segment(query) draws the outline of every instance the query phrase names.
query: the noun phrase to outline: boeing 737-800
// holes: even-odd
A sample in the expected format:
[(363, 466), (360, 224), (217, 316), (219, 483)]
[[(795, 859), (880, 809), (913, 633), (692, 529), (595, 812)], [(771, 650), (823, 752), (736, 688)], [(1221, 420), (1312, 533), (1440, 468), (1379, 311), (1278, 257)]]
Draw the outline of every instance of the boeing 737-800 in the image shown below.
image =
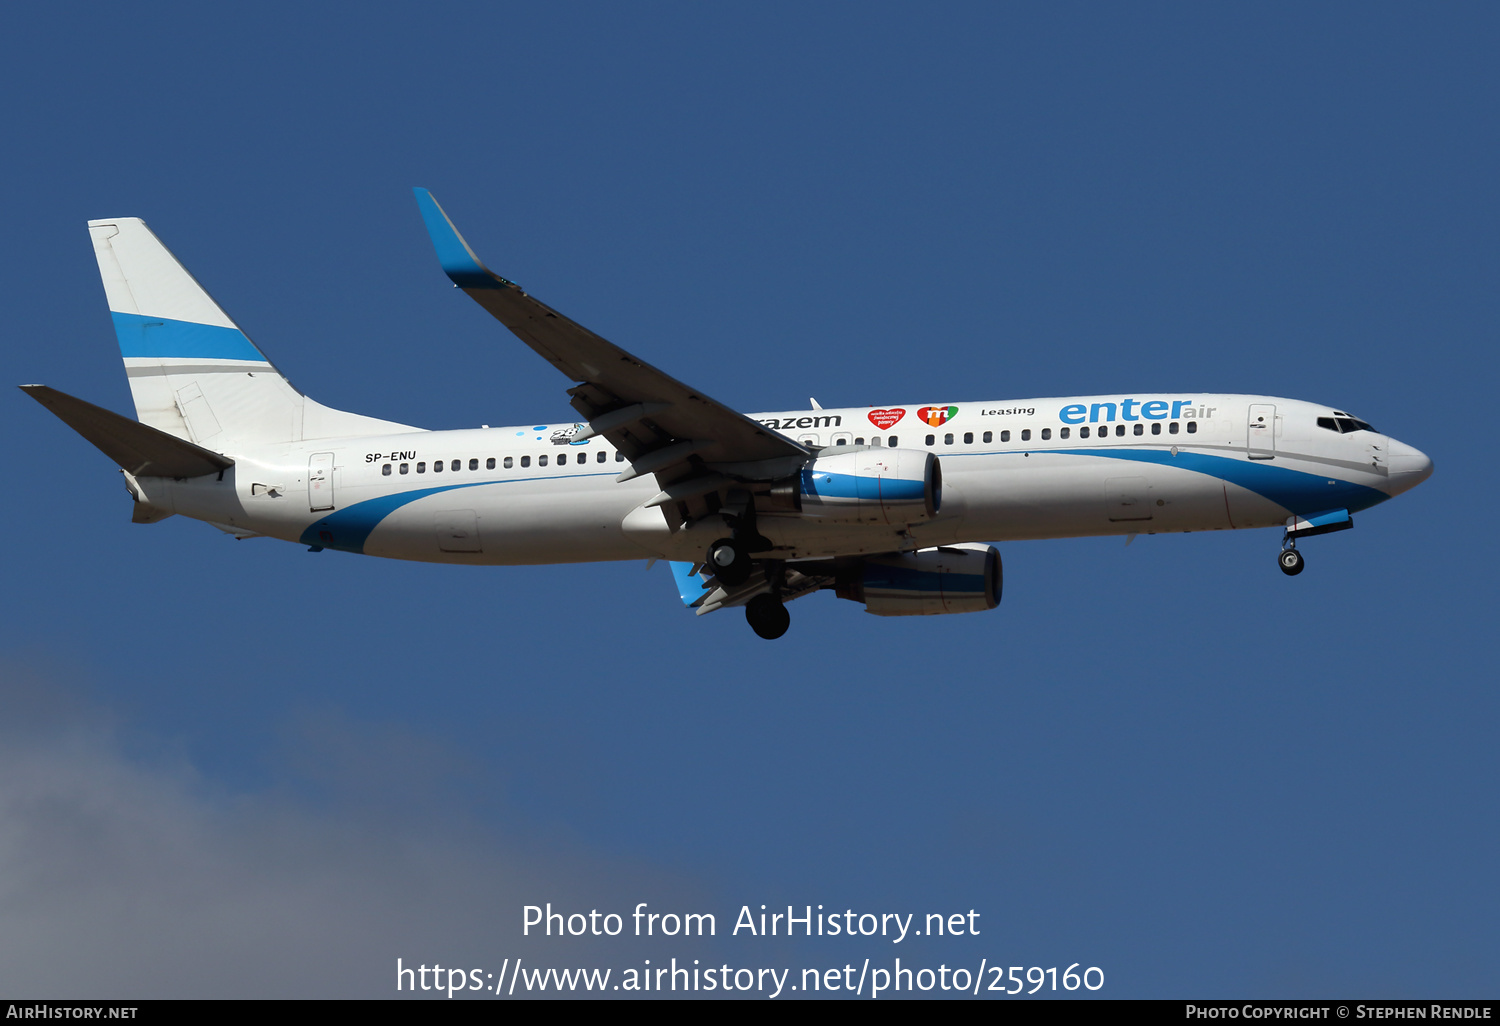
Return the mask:
[(1002, 597), (998, 541), (1283, 526), (1279, 565), (1290, 576), (1303, 570), (1299, 539), (1352, 527), (1352, 515), (1410, 489), (1433, 471), (1427, 456), (1340, 409), (1280, 397), (1177, 392), (974, 402), (937, 402), (742, 415), (585, 329), (485, 268), (426, 189), (416, 199), (443, 269), (454, 283), (569, 379), (575, 418), (567, 423), (434, 431), (329, 409), (297, 391), (138, 218), (91, 220), (89, 228), (136, 409), (135, 421), (39, 384), (22, 387), (120, 466), (141, 524), (179, 514), (207, 522), (237, 538), (274, 537), (308, 546), (408, 560), (503, 565), (653, 558), (672, 563), (682, 602), (700, 614), (738, 605), (761, 637), (777, 638), (788, 628), (787, 602), (825, 588), (882, 616), (992, 610)]

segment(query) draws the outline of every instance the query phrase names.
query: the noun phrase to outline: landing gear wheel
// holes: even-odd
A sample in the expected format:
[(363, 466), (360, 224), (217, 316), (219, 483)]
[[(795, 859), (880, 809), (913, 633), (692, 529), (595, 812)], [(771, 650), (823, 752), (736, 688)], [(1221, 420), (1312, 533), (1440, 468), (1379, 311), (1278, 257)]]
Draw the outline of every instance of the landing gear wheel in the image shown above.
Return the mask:
[(1305, 566), (1305, 561), (1297, 549), (1287, 548), (1280, 553), (1278, 562), (1283, 573), (1289, 576), (1294, 576), (1301, 573)]
[(790, 624), (790, 616), (783, 603), (772, 594), (762, 594), (754, 597), (746, 605), (746, 620), (757, 635), (764, 639), (773, 640), (785, 634)]
[(721, 583), (732, 587), (743, 583), (749, 578), (752, 568), (752, 562), (744, 548), (732, 539), (719, 539), (708, 548), (706, 564)]

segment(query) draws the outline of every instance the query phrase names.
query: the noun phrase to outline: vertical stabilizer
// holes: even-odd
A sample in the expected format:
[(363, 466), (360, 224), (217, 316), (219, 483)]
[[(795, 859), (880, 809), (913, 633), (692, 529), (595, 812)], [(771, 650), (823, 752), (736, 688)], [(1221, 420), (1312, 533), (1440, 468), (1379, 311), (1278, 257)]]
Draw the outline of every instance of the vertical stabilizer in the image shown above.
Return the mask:
[(139, 218), (115, 218), (88, 223), (139, 421), (214, 451), (315, 438), (384, 433), (414, 428), (328, 409), (299, 394)]

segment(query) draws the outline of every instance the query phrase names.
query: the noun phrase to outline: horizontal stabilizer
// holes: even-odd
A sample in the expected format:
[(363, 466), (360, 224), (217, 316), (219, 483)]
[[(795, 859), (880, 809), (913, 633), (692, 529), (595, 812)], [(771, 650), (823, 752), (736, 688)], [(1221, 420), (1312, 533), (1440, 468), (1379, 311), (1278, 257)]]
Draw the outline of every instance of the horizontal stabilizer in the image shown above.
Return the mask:
[(48, 409), (126, 471), (135, 476), (190, 478), (218, 472), (234, 465), (232, 459), (162, 431), (43, 385), (23, 385), (21, 389)]

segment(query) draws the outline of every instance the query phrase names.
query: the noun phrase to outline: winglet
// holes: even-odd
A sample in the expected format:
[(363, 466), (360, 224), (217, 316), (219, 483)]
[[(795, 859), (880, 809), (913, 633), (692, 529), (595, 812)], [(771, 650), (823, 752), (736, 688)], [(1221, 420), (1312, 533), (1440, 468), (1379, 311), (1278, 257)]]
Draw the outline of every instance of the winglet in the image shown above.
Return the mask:
[(512, 284), (487, 269), (462, 237), (430, 192), (426, 188), (415, 187), (414, 192), (420, 212), (443, 270), (456, 286), (465, 289), (491, 289), (508, 287)]

